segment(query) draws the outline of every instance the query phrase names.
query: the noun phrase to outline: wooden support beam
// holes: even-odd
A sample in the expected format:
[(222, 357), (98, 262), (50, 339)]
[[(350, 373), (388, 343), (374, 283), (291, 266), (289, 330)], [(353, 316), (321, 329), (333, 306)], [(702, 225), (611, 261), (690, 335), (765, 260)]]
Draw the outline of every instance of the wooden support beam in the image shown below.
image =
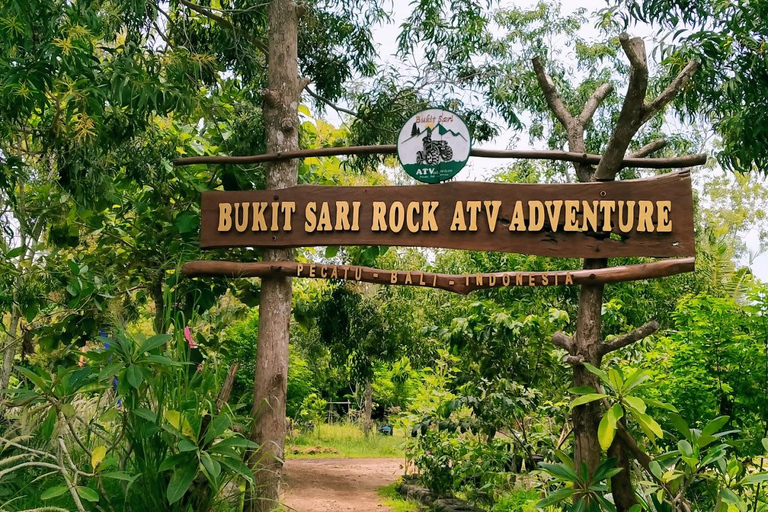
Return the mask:
[[(250, 156), (203, 156), (179, 158), (173, 161), (174, 165), (181, 166), (200, 164), (251, 164), (312, 157), (349, 155), (396, 154), (396, 145), (375, 145), (366, 146), (335, 147), (299, 150)], [(595, 165), (599, 164), (601, 160), (601, 155), (573, 152), (549, 150), (508, 150), (472, 149), (470, 156), (489, 158), (516, 159), (527, 159), (557, 161), (565, 161), (584, 164)], [(662, 158), (624, 158), (621, 164), (622, 167), (657, 169), (683, 168), (706, 164), (707, 158), (706, 154), (697, 154), (678, 157)]]
[(475, 290), (511, 286), (550, 286), (612, 283), (662, 277), (693, 271), (695, 267), (695, 257), (665, 260), (633, 265), (596, 269), (544, 272), (504, 272), (456, 275), (414, 271), (392, 271), (360, 266), (290, 262), (286, 261), (270, 262), (191, 261), (183, 265), (182, 272), (189, 277), (228, 277), (233, 278), (278, 276), (346, 280), (379, 284), (416, 286), (441, 289), (461, 294), (467, 294)]

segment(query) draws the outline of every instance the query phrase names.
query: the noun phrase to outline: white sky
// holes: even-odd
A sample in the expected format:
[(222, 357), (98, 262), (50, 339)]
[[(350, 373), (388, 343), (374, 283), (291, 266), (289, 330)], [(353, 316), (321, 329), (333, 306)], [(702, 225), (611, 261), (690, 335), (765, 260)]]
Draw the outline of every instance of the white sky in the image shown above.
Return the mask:
[[(400, 60), (394, 55), (396, 51), (396, 39), (400, 25), (411, 10), (410, 0), (394, 0), (393, 18), (391, 23), (374, 30), (374, 40), (378, 50), (379, 56), (382, 61), (396, 66)], [(460, 172), (457, 179), (464, 180), (482, 180), (491, 175), (493, 170), (504, 166), (504, 161), (496, 159), (471, 158), (465, 169)], [(604, 0), (566, 0), (562, 2), (564, 14), (583, 7), (590, 12), (607, 6)], [(478, 147), (495, 148), (507, 148), (516, 133), (511, 130), (505, 130), (490, 142), (478, 145)], [(752, 264), (752, 272), (764, 281), (768, 280), (768, 252), (757, 258)], [(632, 28), (632, 35), (645, 36), (649, 54), (653, 45), (652, 38), (652, 31), (650, 27), (642, 26)], [(752, 232), (746, 237), (748, 246), (751, 250), (755, 250), (759, 247), (757, 232)], [(523, 7), (534, 5), (535, 1), (517, 1), (503, 0), (500, 6), (510, 6), (515, 5)], [(514, 141), (514, 147), (520, 149), (529, 148), (527, 137), (523, 135)], [(583, 36), (588, 39), (600, 37), (597, 31), (590, 26), (583, 29)], [(333, 113), (329, 112), (332, 122), (336, 122)]]

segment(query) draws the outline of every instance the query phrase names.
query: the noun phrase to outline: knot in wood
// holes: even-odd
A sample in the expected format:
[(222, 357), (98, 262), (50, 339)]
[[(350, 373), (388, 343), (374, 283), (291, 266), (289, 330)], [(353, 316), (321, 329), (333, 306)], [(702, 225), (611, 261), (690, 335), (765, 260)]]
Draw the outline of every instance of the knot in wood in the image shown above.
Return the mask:
[(293, 120), (289, 117), (286, 117), (281, 120), (281, 124), (280, 127), (282, 132), (287, 134), (293, 131), (294, 129), (294, 124)]

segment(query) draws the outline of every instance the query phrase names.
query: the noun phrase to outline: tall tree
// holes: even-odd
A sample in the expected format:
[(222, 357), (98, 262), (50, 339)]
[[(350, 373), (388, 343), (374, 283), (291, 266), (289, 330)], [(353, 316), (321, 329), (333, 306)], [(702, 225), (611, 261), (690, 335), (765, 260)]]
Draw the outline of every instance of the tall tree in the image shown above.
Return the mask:
[[(285, 418), (289, 348), (289, 332), (292, 302), (292, 287), (290, 278), (273, 277), (262, 279), (260, 303), (258, 342), (253, 394), (253, 418), (252, 439), (260, 445), (255, 458), (257, 497), (250, 497), (249, 506), (252, 511), (270, 511), (278, 506), (280, 477), (286, 430)], [(298, 56), (298, 28), (300, 7), (291, 0), (273, 0), (269, 6), (269, 28), (267, 88), (264, 92), (264, 118), (267, 140), (267, 151), (274, 153), (294, 151), (299, 148), (298, 109), (302, 86), (299, 81)], [(296, 185), (298, 177), (298, 160), (288, 160), (272, 163), (267, 172), (266, 185), (268, 189), (278, 190)], [(264, 252), (264, 261), (288, 261), (294, 258), (293, 249), (271, 249)]]
[[(661, 94), (648, 102), (648, 64), (643, 40), (622, 34), (618, 40), (630, 64), (630, 78), (622, 108), (600, 162), (596, 168), (577, 168), (578, 181), (614, 181), (622, 167), (621, 162), (638, 130), (650, 119), (659, 113), (685, 86), (699, 65), (691, 60)], [(554, 344), (568, 351), (574, 370), (574, 385), (600, 388), (595, 376), (582, 364), (587, 363), (599, 368), (605, 355), (641, 340), (658, 329), (658, 322), (652, 321), (632, 332), (607, 342), (601, 340), (601, 323), (604, 285), (582, 285), (580, 293), (576, 330), (572, 338), (558, 332), (553, 338)], [(538, 82), (553, 113), (566, 130), (571, 151), (581, 151), (586, 124), (612, 88), (602, 85), (596, 89), (578, 116), (573, 116), (563, 102), (554, 83), (539, 60), (535, 57), (532, 62)], [(600, 463), (601, 448), (598, 435), (598, 426), (602, 405), (596, 401), (573, 408), (572, 415), (575, 439), (575, 465), (579, 468), (584, 462), (591, 475)], [(612, 490), (618, 511), (626, 512), (637, 503), (630, 478), (631, 467), (629, 451), (621, 437), (617, 437), (608, 452), (617, 459), (617, 466), (623, 470), (612, 478)], [(583, 268), (598, 268), (608, 266), (606, 259), (586, 259)], [(641, 149), (633, 154), (646, 154), (648, 150)]]

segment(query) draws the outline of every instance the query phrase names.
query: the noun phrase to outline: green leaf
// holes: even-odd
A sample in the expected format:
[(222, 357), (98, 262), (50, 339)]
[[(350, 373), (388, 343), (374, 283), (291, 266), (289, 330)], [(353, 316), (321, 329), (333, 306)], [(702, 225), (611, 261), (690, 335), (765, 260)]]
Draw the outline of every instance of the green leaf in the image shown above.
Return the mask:
[(589, 371), (600, 378), (604, 382), (609, 382), (610, 380), (605, 372), (595, 367), (588, 363), (583, 363), (583, 366)]
[(679, 414), (671, 414), (670, 419), (675, 427), (686, 439), (691, 440), (691, 434), (690, 429), (687, 423)]
[(106, 378), (112, 378), (124, 367), (124, 363), (114, 363), (107, 365), (104, 369), (100, 371), (97, 377), (98, 380), (102, 380)]
[(46, 500), (54, 498), (62, 495), (68, 492), (68, 486), (56, 486), (46, 489), (40, 496), (40, 500)]
[(159, 355), (151, 354), (142, 359), (146, 361), (166, 366), (181, 366), (182, 364), (178, 362), (174, 361), (167, 357)]
[(113, 472), (106, 472), (101, 474), (102, 477), (114, 479), (123, 481), (132, 482), (140, 475), (130, 475), (129, 473), (122, 471), (115, 471)]
[(240, 459), (226, 458), (219, 458), (220, 463), (239, 475), (252, 484), (254, 483), (253, 475), (251, 471)]
[(106, 451), (107, 451), (105, 446), (98, 446), (92, 450), (91, 457), (91, 465), (94, 470), (94, 472), (99, 465), (104, 459), (106, 455)]
[(197, 439), (195, 433), (189, 421), (179, 411), (169, 410), (164, 413), (164, 417), (172, 427), (178, 431), (182, 432), (182, 434), (193, 439)]
[(643, 399), (637, 397), (631, 396), (622, 397), (626, 403), (631, 407), (636, 410), (642, 413), (646, 413), (646, 404)]
[(172, 336), (168, 334), (157, 334), (145, 340), (141, 345), (139, 349), (139, 353), (150, 352), (155, 349), (160, 347), (165, 344), (170, 340)]
[(663, 432), (659, 424), (649, 416), (631, 408), (632, 415), (644, 431), (651, 439), (653, 441), (655, 441), (655, 437), (663, 438)]
[(539, 463), (539, 467), (548, 473), (562, 480), (567, 481), (574, 482), (578, 481), (578, 477), (574, 470), (566, 465), (562, 464), (555, 464)]
[(768, 453), (768, 438), (763, 438), (761, 441), (761, 443), (765, 451)]
[(76, 489), (77, 493), (81, 498), (91, 502), (99, 502), (99, 496), (97, 492), (89, 487), (82, 486), (78, 486)]
[(183, 439), (179, 442), (178, 447), (179, 451), (181, 452), (196, 451), (198, 447), (196, 447), (198, 446), (187, 439)]
[(623, 416), (624, 412), (620, 404), (615, 404), (603, 416), (600, 422), (598, 430), (598, 436), (601, 447), (606, 452), (610, 447), (614, 439), (618, 420)]
[(61, 411), (64, 415), (65, 417), (70, 418), (74, 416), (75, 416), (76, 412), (75, 408), (70, 404), (66, 403), (61, 405)]
[(158, 469), (161, 472), (187, 465), (193, 463), (193, 459), (196, 458), (195, 455), (186, 453), (182, 453), (168, 456), (160, 465)]
[(535, 508), (540, 509), (559, 503), (568, 499), (578, 491), (575, 489), (561, 489), (550, 494), (545, 498), (536, 503)]
[(200, 461), (208, 475), (215, 481), (221, 473), (221, 464), (213, 459), (211, 457), (208, 453), (204, 452), (200, 452)]
[(204, 444), (208, 444), (224, 433), (231, 424), (231, 420), (227, 414), (221, 414), (214, 419), (210, 424), (206, 433), (204, 440)]
[(169, 504), (173, 504), (180, 500), (185, 494), (196, 477), (197, 471), (197, 464), (187, 464), (176, 469), (172, 475), (167, 490), (167, 497)]
[(572, 409), (578, 406), (582, 405), (609, 397), (605, 394), (600, 394), (594, 393), (592, 394), (582, 395), (571, 402), (570, 407)]
[(768, 473), (759, 473), (753, 474), (747, 476), (741, 480), (740, 485), (753, 485), (768, 481)]
[(207, 451), (214, 452), (218, 450), (223, 450), (231, 448), (248, 448), (253, 449), (258, 447), (258, 444), (247, 439), (239, 436), (235, 436), (223, 440), (215, 444), (212, 448)]
[(5, 258), (8, 259), (12, 259), (17, 257), (21, 255), (24, 250), (24, 246), (20, 246), (10, 250), (5, 254)]
[(49, 390), (49, 384), (39, 375), (35, 373), (31, 370), (27, 368), (19, 366), (15, 366), (15, 370), (23, 375), (28, 379), (40, 389), (44, 391)]
[(126, 377), (128, 382), (133, 388), (138, 389), (143, 381), (144, 377), (140, 367), (132, 363), (127, 369), (126, 373)]
[(673, 405), (654, 399), (646, 398), (642, 398), (648, 406), (656, 407), (667, 410), (673, 412), (679, 412)]
[(336, 256), (338, 254), (339, 248), (338, 246), (327, 246), (325, 250), (325, 257), (328, 258), (332, 258)]
[(156, 414), (152, 411), (148, 409), (144, 408), (135, 408), (130, 411), (137, 416), (146, 420), (152, 423), (156, 423), (157, 419)]
[(680, 440), (678, 443), (678, 448), (683, 455), (687, 457), (693, 457), (694, 453), (693, 449), (690, 443), (686, 440)]
[(43, 422), (40, 427), (40, 434), (42, 438), (46, 440), (50, 440), (53, 434), (57, 419), (57, 412), (55, 408), (51, 407)]
[(723, 488), (720, 493), (721, 498), (724, 502), (736, 505), (740, 503), (741, 501), (739, 497), (729, 489)]
[(650, 378), (650, 377), (644, 370), (638, 369), (629, 376), (625, 381), (623, 388), (623, 392), (626, 393), (634, 389)]
[(177, 214), (174, 222), (180, 234), (184, 234), (192, 232), (196, 230), (200, 223), (199, 217), (197, 213), (190, 211), (184, 211)]
[(618, 459), (614, 458), (608, 458), (601, 463), (596, 469), (593, 478), (594, 481), (599, 482), (612, 477), (622, 471), (622, 468), (616, 468), (615, 465)]
[(728, 416), (721, 416), (714, 419), (708, 423), (702, 430), (701, 435), (705, 436), (712, 435), (716, 433), (729, 421), (730, 417)]

